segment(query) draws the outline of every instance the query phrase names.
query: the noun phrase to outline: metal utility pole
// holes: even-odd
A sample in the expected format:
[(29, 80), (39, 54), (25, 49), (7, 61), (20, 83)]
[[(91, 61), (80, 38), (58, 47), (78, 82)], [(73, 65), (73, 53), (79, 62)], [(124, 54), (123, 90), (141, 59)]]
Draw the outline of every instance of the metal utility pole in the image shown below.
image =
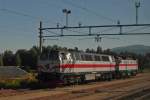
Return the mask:
[(62, 11), (66, 16), (66, 27), (68, 27), (68, 14), (71, 14), (71, 10), (63, 9)]
[(135, 1), (137, 2), (135, 2), (136, 12), (136, 24), (138, 24), (138, 9), (140, 6), (140, 2)]
[(40, 55), (42, 52), (42, 46), (43, 38), (42, 33), (43, 35), (42, 28), (42, 22), (40, 21), (39, 36), (39, 43)]

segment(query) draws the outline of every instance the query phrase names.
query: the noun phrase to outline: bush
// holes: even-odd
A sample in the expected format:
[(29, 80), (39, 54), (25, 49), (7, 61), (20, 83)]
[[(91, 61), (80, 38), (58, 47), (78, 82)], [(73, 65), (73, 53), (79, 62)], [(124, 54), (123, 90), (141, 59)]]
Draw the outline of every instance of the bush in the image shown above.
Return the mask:
[(0, 88), (8, 89), (9, 88), (13, 89), (17, 89), (21, 87), (20, 82), (22, 81), (17, 79), (15, 80), (4, 80), (0, 82)]
[(32, 80), (24, 79), (26, 80), (22, 80), (21, 83), (21, 87), (23, 88), (27, 88), (34, 89), (38, 88), (38, 80)]
[(29, 74), (26, 78), (22, 79), (10, 79), (4, 80), (4, 79), (0, 81), (0, 88), (8, 89), (12, 89), (27, 88), (34, 89), (39, 88), (38, 85), (39, 87), (38, 81), (35, 77), (35, 75), (33, 74)]
[(5, 88), (17, 89), (21, 87), (21, 83), (20, 85), (21, 80), (13, 80), (9, 82), (6, 82), (5, 84)]

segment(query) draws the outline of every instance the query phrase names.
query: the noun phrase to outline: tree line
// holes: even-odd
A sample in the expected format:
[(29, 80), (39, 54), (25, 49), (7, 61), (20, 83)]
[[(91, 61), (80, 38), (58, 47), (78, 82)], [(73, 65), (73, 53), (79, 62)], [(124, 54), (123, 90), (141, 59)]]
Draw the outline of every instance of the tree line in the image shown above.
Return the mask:
[(5, 52), (2, 54), (0, 54), (0, 66), (19, 66), (17, 67), (23, 66), (27, 68), (28, 69), (36, 69), (37, 60), (38, 56), (39, 50), (36, 46), (33, 46), (30, 50), (22, 49), (17, 50), (15, 54), (10, 50), (3, 51)]
[[(0, 54), (0, 66), (17, 66), (21, 67), (20, 66), (24, 68), (25, 69), (29, 70), (33, 69), (31, 70), (35, 70), (37, 69), (36, 65), (37, 66), (38, 57), (40, 52), (39, 53), (39, 48), (35, 46), (32, 47), (32, 48), (28, 50), (24, 49), (21, 49), (17, 50), (15, 54), (10, 50), (5, 50), (3, 54)], [(117, 52), (112, 52), (111, 49), (101, 50), (103, 49), (99, 46), (95, 49), (97, 50), (93, 49), (90, 49), (88, 48), (83, 51), (85, 52), (92, 53), (107, 54), (115, 56), (119, 56), (123, 58), (129, 57), (134, 59), (138, 59), (138, 64), (139, 62), (140, 69), (147, 68), (149, 68), (150, 66), (150, 53), (144, 54), (146, 55), (141, 55), (133, 53), (127, 52), (115, 53)], [(78, 51), (82, 51), (84, 50), (79, 50), (78, 47), (76, 47), (72, 49), (73, 48), (62, 47), (55, 45), (51, 46), (44, 46), (42, 49), (42, 53), (48, 54), (49, 51), (54, 50), (61, 50)]]

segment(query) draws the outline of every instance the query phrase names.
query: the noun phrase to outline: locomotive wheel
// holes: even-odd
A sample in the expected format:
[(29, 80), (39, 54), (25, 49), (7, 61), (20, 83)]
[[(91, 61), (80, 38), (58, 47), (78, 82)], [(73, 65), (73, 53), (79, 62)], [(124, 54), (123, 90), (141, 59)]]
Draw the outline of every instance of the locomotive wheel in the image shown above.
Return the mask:
[(63, 79), (64, 85), (68, 85), (69, 83), (67, 79), (65, 78)]
[(109, 77), (109, 81), (113, 80), (112, 79), (112, 74), (110, 72)]

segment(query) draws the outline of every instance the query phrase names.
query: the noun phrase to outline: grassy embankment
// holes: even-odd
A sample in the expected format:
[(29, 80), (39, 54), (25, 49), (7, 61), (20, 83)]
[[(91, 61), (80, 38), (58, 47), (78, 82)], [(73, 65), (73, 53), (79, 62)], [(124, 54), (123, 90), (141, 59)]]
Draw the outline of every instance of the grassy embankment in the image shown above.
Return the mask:
[(10, 90), (10, 88), (13, 89), (28, 88), (33, 89), (34, 88), (38, 88), (36, 87), (38, 83), (38, 81), (35, 77), (35, 75), (30, 73), (31, 74), (29, 74), (26, 76), (13, 79), (2, 77), (0, 77), (0, 88), (7, 89), (9, 88)]
[(150, 73), (150, 68), (144, 68), (143, 71), (145, 73)]

